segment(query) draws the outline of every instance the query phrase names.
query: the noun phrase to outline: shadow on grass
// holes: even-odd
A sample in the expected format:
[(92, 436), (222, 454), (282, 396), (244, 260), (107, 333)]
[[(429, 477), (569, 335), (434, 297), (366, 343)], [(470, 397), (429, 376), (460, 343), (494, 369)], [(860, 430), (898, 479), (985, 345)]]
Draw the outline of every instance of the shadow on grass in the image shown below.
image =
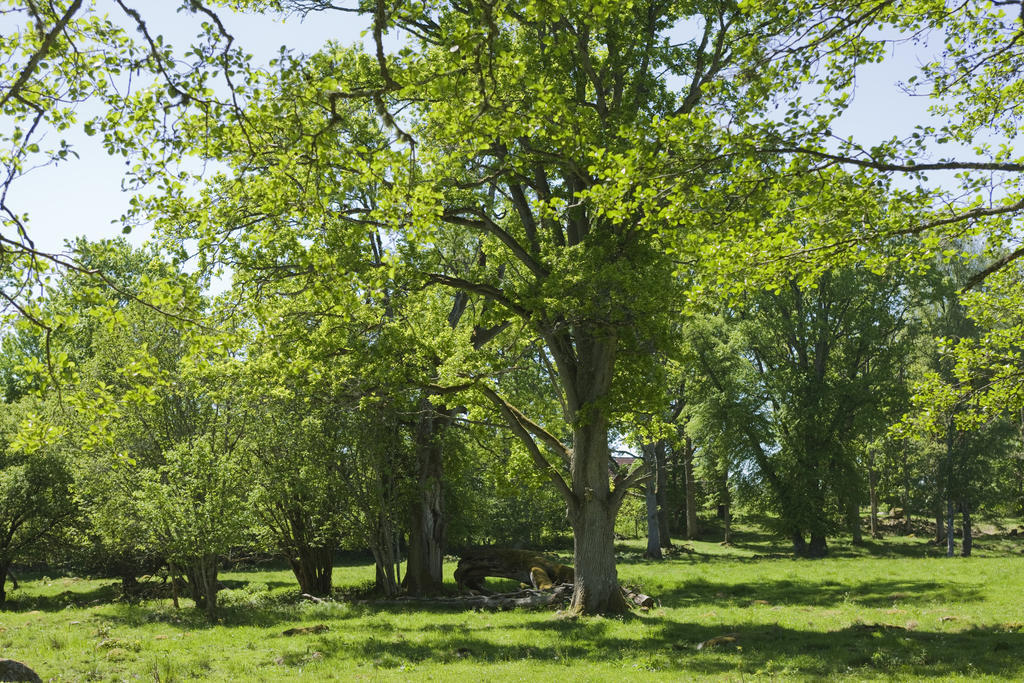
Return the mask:
[(747, 606), (756, 601), (764, 601), (772, 605), (794, 605), (824, 607), (842, 603), (850, 603), (867, 607), (888, 607), (895, 603), (919, 605), (942, 602), (967, 602), (984, 600), (984, 595), (977, 589), (931, 581), (895, 580), (842, 583), (833, 581), (781, 580), (761, 580), (754, 584), (717, 582), (694, 578), (676, 586), (658, 590), (658, 596), (665, 607), (691, 607), (695, 605)]
[[(381, 669), (426, 663), (449, 663), (462, 660), (483, 665), (528, 660), (565, 664), (633, 662), (636, 669), (707, 675), (727, 673), (783, 674), (816, 677), (859, 673), (866, 676), (891, 673), (921, 677), (988, 674), (1015, 679), (1024, 673), (1024, 662), (1018, 654), (1024, 647), (1024, 634), (1008, 628), (990, 628), (951, 633), (906, 630), (896, 626), (859, 624), (831, 632), (807, 631), (773, 625), (736, 624), (712, 627), (678, 622), (656, 617), (643, 617), (646, 629), (636, 629), (636, 638), (610, 637), (608, 624), (599, 620), (534, 622), (490, 628), (404, 631), (389, 624), (385, 629), (370, 627), (356, 634), (326, 634), (296, 646), (314, 649), (326, 658), (364, 660)], [(533, 642), (523, 643), (499, 636), (501, 631), (511, 628), (527, 629), (539, 632)], [(699, 644), (727, 635), (720, 644), (698, 649)]]
[(121, 594), (120, 585), (115, 582), (91, 587), (85, 590), (66, 590), (56, 593), (40, 595), (27, 594), (23, 588), (16, 592), (5, 602), (0, 604), (0, 611), (15, 612), (23, 612), (35, 610), (43, 612), (55, 612), (69, 608), (81, 608), (92, 607), (117, 601)]

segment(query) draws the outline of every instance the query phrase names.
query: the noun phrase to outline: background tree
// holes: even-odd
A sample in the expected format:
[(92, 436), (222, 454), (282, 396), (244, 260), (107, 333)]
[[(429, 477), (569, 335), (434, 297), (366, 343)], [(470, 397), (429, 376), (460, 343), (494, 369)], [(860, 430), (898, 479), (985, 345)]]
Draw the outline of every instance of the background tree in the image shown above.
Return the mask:
[(23, 421), (42, 418), (54, 408), (31, 398), (24, 398), (17, 403), (4, 403), (0, 419), (0, 604), (6, 600), (6, 581), (13, 562), (35, 559), (42, 553), (64, 543), (69, 526), (75, 522), (78, 510), (74, 500), (71, 470), (65, 453), (49, 439), (39, 441), (18, 435)]

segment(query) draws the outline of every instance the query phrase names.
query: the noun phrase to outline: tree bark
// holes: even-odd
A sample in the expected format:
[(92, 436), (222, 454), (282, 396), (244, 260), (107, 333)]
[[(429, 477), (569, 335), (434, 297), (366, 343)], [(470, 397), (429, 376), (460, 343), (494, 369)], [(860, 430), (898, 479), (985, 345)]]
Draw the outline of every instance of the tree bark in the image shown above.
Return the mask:
[(212, 621), (216, 618), (217, 596), (218, 587), (217, 582), (218, 563), (216, 555), (206, 554), (194, 558), (189, 562), (187, 570), (190, 593), (197, 609), (204, 609), (208, 618)]
[(870, 515), (869, 520), (871, 538), (876, 539), (881, 538), (878, 521), (878, 515), (879, 503), (877, 485), (878, 487), (879, 474), (875, 466), (875, 456), (873, 450), (869, 456), (869, 474), (868, 478), (869, 484)]
[(946, 532), (947, 548), (946, 557), (954, 557), (955, 542), (954, 539), (954, 510), (952, 498), (951, 498), (947, 500), (947, 511), (946, 509), (947, 525)]
[(645, 554), (646, 558), (659, 560), (663, 559), (661, 548), (660, 530), (657, 495), (657, 477), (659, 458), (656, 443), (648, 443), (641, 446), (645, 464), (650, 476), (644, 489), (647, 521), (647, 547)]
[(943, 517), (941, 501), (937, 501), (935, 508), (935, 543), (940, 544), (943, 540), (944, 534)]
[(421, 413), (414, 438), (418, 465), (418, 495), (413, 503), (409, 533), (409, 545), (404, 586), (410, 595), (423, 596), (440, 593), (443, 585), (442, 565), (446, 527), (443, 492), (443, 452), (439, 434), (447, 424), (450, 417), (446, 408), (434, 405), (425, 398), (420, 405)]
[(852, 539), (853, 545), (863, 545), (863, 535), (861, 526), (860, 509), (860, 505), (852, 495), (847, 504), (847, 521)]
[(648, 483), (645, 489), (645, 499), (647, 518), (647, 548), (645, 552), (645, 557), (652, 559), (659, 560), (663, 559), (662, 548), (660, 540), (660, 527), (658, 519), (657, 496), (653, 489), (653, 483)]
[(318, 596), (329, 595), (332, 589), (333, 559), (333, 552), (331, 548), (302, 545), (295, 556), (289, 557), (289, 563), (298, 582), (302, 593)]
[(400, 593), (400, 579), (397, 568), (399, 561), (390, 522), (386, 517), (386, 513), (382, 511), (378, 514), (378, 519), (370, 539), (370, 548), (375, 560), (376, 568), (376, 587), (387, 597), (394, 597)]
[(610, 332), (579, 328), (575, 336), (577, 360), (571, 373), (559, 373), (569, 384), (566, 388), (572, 399), (568, 402), (573, 425), (573, 447), (570, 463), (571, 485), (570, 520), (574, 533), (574, 556), (575, 582), (570, 611), (576, 614), (610, 614), (626, 612), (628, 608), (619, 589), (614, 544), (614, 523), (624, 491), (612, 493), (609, 480), (608, 418), (603, 404), (611, 386), (617, 350), (617, 338)]
[(668, 483), (667, 452), (666, 443), (664, 439), (657, 441), (656, 448), (657, 452), (656, 499), (659, 533), (659, 546), (664, 549), (673, 547), (671, 539), (671, 535), (667, 497)]
[(693, 460), (694, 450), (692, 440), (687, 436), (684, 443), (683, 460), (686, 492), (685, 496), (686, 530), (687, 539), (693, 540), (699, 536), (699, 529), (696, 505), (696, 484), (694, 475)]
[(971, 555), (973, 543), (973, 531), (971, 514), (969, 501), (961, 501), (962, 527), (962, 557), (968, 557)]
[(10, 567), (10, 563), (4, 562), (0, 562), (0, 604), (3, 604), (6, 600), (6, 583)]
[(810, 539), (810, 543), (808, 546), (808, 557), (817, 558), (825, 557), (828, 552), (827, 543), (825, 535), (820, 533), (812, 533)]
[(180, 609), (179, 598), (179, 593), (178, 574), (176, 566), (173, 561), (168, 561), (168, 571), (170, 576), (172, 591), (172, 603), (175, 609)]
[(904, 535), (908, 535), (912, 533), (912, 516), (910, 506), (910, 491), (909, 482), (905, 480), (902, 499), (904, 514), (904, 522), (903, 526), (904, 530)]
[(575, 578), (574, 588), (570, 611), (577, 614), (609, 614), (625, 612), (628, 608), (620, 593), (615, 559), (613, 530), (615, 511), (610, 509), (607, 499), (601, 500), (595, 496), (583, 501), (573, 522)]

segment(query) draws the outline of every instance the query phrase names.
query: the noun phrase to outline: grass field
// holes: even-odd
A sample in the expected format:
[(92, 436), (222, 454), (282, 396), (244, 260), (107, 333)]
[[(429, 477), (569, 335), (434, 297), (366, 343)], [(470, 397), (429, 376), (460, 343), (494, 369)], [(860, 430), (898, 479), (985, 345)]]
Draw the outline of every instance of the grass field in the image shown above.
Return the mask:
[[(496, 612), (437, 610), (406, 604), (361, 604), (342, 599), (322, 605), (301, 600), (290, 572), (279, 570), (223, 572), (222, 620), (212, 625), (184, 599), (183, 609), (175, 610), (167, 598), (132, 604), (118, 602), (114, 582), (67, 577), (25, 580), (0, 615), (0, 655), (28, 663), (46, 680), (327, 680), (378, 679), (489, 680), (742, 679), (760, 677), (791, 679), (1024, 679), (1024, 538), (990, 535), (978, 539), (974, 557), (946, 559), (923, 539), (893, 538), (856, 548), (833, 543), (833, 556), (823, 560), (794, 560), (772, 539), (748, 528), (737, 535), (734, 547), (695, 541), (658, 564), (641, 559), (639, 542), (621, 545), (620, 579), (660, 599), (660, 607), (619, 618), (564, 619), (552, 612)], [(372, 565), (337, 566), (334, 584), (350, 590), (373, 580)], [(284, 636), (285, 629), (326, 625), (320, 633)]]

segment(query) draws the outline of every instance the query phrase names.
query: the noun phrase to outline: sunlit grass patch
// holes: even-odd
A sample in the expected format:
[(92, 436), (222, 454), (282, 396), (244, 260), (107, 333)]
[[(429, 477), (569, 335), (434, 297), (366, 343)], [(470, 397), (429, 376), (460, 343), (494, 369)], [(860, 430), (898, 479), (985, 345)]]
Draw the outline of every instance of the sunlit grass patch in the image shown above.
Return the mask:
[(785, 555), (776, 540), (753, 529), (741, 529), (734, 547), (711, 541), (684, 542), (662, 562), (642, 561), (642, 541), (621, 543), (620, 579), (659, 599), (659, 606), (621, 617), (566, 619), (550, 612), (456, 610), (399, 602), (367, 602), (363, 590), (373, 579), (373, 565), (359, 563), (335, 568), (336, 600), (318, 604), (302, 598), (289, 571), (272, 567), (223, 572), (222, 610), (213, 624), (184, 597), (176, 610), (168, 597), (120, 603), (115, 582), (77, 578), (28, 577), (0, 617), (0, 653), (31, 664), (45, 680), (328, 680), (414, 678), (497, 680), (571, 676), (581, 680), (620, 680), (624, 677), (734, 679), (745, 676), (869, 679), (873, 678), (1018, 679), (1024, 676), (1024, 572), (1018, 571), (1024, 539), (981, 537), (979, 557), (945, 559), (924, 539), (892, 538), (858, 547), (833, 542), (831, 558), (797, 561)]

